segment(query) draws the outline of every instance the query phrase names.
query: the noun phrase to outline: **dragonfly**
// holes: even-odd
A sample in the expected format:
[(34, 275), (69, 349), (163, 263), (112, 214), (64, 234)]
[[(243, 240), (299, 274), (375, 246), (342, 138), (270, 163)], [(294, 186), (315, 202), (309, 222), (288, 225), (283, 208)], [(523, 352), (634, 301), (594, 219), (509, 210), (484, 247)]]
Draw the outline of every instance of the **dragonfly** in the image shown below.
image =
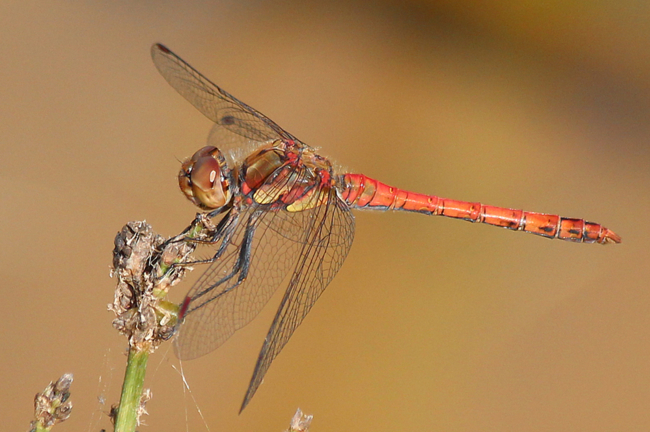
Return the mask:
[(620, 236), (600, 224), (578, 219), (449, 199), (403, 190), (358, 173), (340, 173), (335, 170), (331, 161), (278, 125), (266, 116), (216, 85), (162, 44), (153, 44), (151, 51), (154, 64), (168, 83), (213, 123), (207, 144), (183, 163), (178, 176), (179, 185), (184, 195), (211, 219), (220, 218), (208, 243), (214, 245), (215, 253), (209, 259), (198, 261), (208, 265), (204, 273), (190, 289), (180, 306), (178, 331), (175, 340), (175, 354), (182, 359), (192, 359), (213, 351), (258, 315), (280, 286), (286, 286), (284, 294), (262, 346), (240, 412), (246, 407), (257, 390), (271, 364), (341, 267), (352, 245), (355, 228), (354, 210), (404, 211), (455, 218), (535, 234), (546, 238), (587, 243), (621, 243)]

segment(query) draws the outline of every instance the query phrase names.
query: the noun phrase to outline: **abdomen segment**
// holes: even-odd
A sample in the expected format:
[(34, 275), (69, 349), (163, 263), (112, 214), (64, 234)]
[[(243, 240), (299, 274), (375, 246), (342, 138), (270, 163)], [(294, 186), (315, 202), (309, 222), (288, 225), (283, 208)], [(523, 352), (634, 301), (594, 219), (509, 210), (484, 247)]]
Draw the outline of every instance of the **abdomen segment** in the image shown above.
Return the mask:
[(601, 225), (581, 219), (567, 218), (556, 215), (537, 213), (454, 200), (410, 192), (392, 187), (361, 174), (345, 174), (340, 177), (339, 188), (342, 198), (353, 208), (366, 209), (411, 211), (431, 215), (438, 215), (487, 224), (530, 233), (550, 238), (556, 238), (569, 241), (591, 243), (621, 243), (621, 238), (617, 234)]

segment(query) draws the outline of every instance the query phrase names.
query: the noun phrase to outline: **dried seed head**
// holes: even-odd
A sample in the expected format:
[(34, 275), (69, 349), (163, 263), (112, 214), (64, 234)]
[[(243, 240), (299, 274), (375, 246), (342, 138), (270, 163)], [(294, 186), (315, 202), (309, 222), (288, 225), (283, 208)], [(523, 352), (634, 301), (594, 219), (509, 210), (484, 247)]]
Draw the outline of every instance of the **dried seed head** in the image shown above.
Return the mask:
[(128, 222), (116, 236), (114, 244), (112, 276), (118, 277), (113, 303), (107, 307), (117, 315), (112, 324), (117, 330), (128, 337), (130, 346), (136, 350), (152, 352), (161, 342), (170, 338), (177, 323), (176, 308), (169, 307), (169, 303), (162, 300), (169, 288), (179, 282), (190, 268), (183, 266), (174, 266), (174, 264), (188, 262), (191, 254), (195, 248), (195, 244), (183, 241), (181, 236), (167, 242), (159, 235), (154, 233), (150, 225), (143, 222)]
[(69, 418), (72, 408), (72, 401), (69, 400), (70, 395), (69, 391), (73, 378), (73, 374), (65, 374), (55, 382), (51, 382), (42, 392), (35, 395), (34, 404), (35, 408), (34, 415), (34, 419), (31, 423), (30, 427), (30, 431), (34, 431), (38, 428), (49, 430), (53, 426), (58, 423), (62, 422)]

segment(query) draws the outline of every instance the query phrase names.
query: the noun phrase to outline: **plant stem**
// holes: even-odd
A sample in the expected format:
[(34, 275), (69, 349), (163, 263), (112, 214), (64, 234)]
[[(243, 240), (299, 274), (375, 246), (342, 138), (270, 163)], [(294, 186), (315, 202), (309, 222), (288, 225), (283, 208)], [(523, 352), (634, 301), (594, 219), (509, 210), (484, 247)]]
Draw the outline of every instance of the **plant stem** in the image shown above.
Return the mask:
[(34, 431), (35, 432), (48, 432), (52, 429), (46, 427), (40, 423), (37, 423), (35, 428)]
[(138, 409), (142, 395), (146, 366), (149, 354), (147, 351), (139, 351), (133, 348), (130, 348), (120, 402), (115, 423), (115, 432), (134, 432), (137, 425), (138, 417)]

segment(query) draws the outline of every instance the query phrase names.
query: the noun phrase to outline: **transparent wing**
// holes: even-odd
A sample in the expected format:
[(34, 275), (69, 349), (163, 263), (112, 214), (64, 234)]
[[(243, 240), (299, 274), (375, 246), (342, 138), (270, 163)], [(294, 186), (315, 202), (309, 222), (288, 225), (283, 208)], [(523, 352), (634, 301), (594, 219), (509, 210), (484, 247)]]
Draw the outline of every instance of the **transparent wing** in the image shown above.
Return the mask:
[[(237, 330), (249, 323), (262, 309), (285, 278), (295, 266), (304, 244), (314, 209), (301, 212), (266, 211), (257, 205), (241, 210), (237, 217), (235, 228), (221, 257), (212, 263), (189, 291), (186, 298), (189, 302), (184, 321), (175, 340), (175, 352), (180, 359), (192, 359), (206, 354), (219, 347)], [(298, 170), (291, 180), (301, 182), (308, 171)], [(285, 188), (287, 184), (278, 184), (274, 187)]]
[(226, 131), (243, 138), (261, 143), (277, 139), (299, 141), (263, 114), (237, 99), (213, 83), (167, 48), (160, 44), (154, 44), (151, 49), (151, 53), (154, 64), (161, 74), (172, 87), (207, 117)]
[(218, 148), (227, 159), (229, 166), (236, 166), (265, 142), (263, 142), (232, 133), (230, 130), (226, 129), (219, 124), (215, 124), (211, 129), (207, 140), (207, 144)]
[(244, 409), (256, 392), (272, 362), (280, 352), (321, 294), (338, 271), (346, 258), (352, 243), (354, 234), (354, 218), (347, 205), (338, 197), (333, 188), (329, 193), (328, 202), (314, 209), (307, 228), (307, 236), (287, 289), (265, 340), (240, 411)]

